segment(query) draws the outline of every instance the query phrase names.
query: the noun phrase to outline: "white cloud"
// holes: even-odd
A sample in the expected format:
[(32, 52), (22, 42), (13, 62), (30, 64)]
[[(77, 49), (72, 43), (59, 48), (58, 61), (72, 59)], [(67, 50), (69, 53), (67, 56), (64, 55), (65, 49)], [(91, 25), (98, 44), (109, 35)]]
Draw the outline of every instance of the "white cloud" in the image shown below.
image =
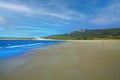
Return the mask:
[(4, 21), (4, 18), (2, 17), (0, 17), (0, 23)]
[(9, 23), (8, 20), (7, 21), (4, 17), (0, 17), (0, 25), (7, 24)]
[(101, 10), (100, 10), (98, 14), (93, 17), (95, 18), (89, 21), (89, 22), (93, 24), (100, 25), (105, 25), (114, 24), (120, 22), (120, 9), (119, 11), (120, 7), (120, 3), (116, 3), (112, 4), (108, 5), (110, 6), (105, 7)]
[(34, 11), (30, 8), (23, 5), (20, 5), (8, 3), (2, 3), (4, 2), (1, 3), (0, 1), (0, 7), (3, 8), (12, 9), (13, 10), (25, 12), (33, 13)]
[(39, 15), (48, 16), (49, 16), (58, 18), (68, 20), (72, 20), (81, 19), (82, 17), (82, 20), (84, 15), (75, 11), (74, 11), (67, 9), (64, 8), (58, 9), (55, 11), (48, 6), (46, 7), (42, 6), (38, 8), (32, 8), (25, 5), (16, 4), (3, 2), (0, 2), (0, 8), (4, 8), (15, 11), (23, 12), (31, 14), (37, 15), (41, 16)]
[(68, 20), (72, 19), (68, 16), (65, 16), (65, 15), (57, 13), (49, 13), (45, 14), (42, 15), (48, 15), (60, 18)]

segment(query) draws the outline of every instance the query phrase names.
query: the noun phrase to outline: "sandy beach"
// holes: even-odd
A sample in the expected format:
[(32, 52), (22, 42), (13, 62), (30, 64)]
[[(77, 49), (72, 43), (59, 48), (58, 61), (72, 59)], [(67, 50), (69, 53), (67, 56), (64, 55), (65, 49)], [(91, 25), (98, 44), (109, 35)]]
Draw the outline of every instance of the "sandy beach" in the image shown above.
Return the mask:
[(0, 80), (120, 80), (120, 40), (78, 40), (74, 41), (70, 40), (72, 41), (67, 41), (62, 43), (51, 46), (40, 48), (34, 49), (27, 52), (26, 51), (24, 55), (18, 56), (13, 58), (5, 59), (0, 60)]

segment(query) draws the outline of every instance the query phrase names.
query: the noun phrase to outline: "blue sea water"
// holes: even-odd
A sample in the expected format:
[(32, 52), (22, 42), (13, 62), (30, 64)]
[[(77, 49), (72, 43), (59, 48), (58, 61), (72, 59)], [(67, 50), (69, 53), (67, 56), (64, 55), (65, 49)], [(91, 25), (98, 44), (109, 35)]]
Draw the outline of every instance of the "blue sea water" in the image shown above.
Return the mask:
[(47, 46), (55, 44), (62, 42), (63, 41), (49, 40), (0, 40), (0, 59), (12, 57), (20, 55), (24, 53), (24, 51), (25, 51), (35, 48)]

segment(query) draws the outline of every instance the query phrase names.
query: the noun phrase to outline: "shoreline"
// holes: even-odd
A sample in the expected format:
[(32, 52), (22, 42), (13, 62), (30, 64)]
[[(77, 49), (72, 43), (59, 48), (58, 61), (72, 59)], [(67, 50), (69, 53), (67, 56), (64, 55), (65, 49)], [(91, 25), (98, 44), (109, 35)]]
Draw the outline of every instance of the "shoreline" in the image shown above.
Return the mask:
[(119, 74), (120, 74), (119, 69), (120, 71), (120, 63), (119, 65), (120, 59), (120, 48), (119, 50), (120, 41), (118, 40), (104, 40), (104, 46), (101, 41), (102, 40), (82, 40), (78, 41), (71, 40), (73, 41), (66, 41), (62, 43), (49, 46), (46, 47), (38, 48), (28, 51), (23, 55), (22, 56), (6, 60), (0, 61), (1, 64), (0, 69), (0, 79), (3, 80), (119, 80), (120, 78)]
[[(22, 53), (24, 53), (35, 48), (38, 48), (52, 45), (61, 43), (62, 41), (51, 40), (47, 41), (49, 40), (40, 40), (36, 42), (35, 41), (34, 39), (33, 43), (31, 39), (29, 43), (29, 40), (25, 41), (26, 40), (21, 41), (23, 40), (18, 41), (14, 40), (10, 41), (6, 40), (8, 41), (4, 40), (6, 41), (2, 41), (4, 42), (0, 41), (3, 42), (1, 44), (0, 48), (1, 52), (0, 50), (1, 55), (0, 53), (0, 59), (9, 58), (10, 57), (14, 57), (22, 55)], [(21, 43), (23, 44), (18, 44)]]

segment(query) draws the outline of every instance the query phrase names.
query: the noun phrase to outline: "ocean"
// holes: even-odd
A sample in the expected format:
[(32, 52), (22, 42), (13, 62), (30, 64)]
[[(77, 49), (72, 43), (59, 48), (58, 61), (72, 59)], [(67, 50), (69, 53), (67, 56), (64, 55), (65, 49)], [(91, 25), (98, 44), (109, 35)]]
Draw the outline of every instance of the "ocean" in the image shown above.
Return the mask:
[(26, 51), (36, 48), (48, 46), (60, 43), (63, 41), (51, 40), (0, 40), (0, 59), (3, 59), (17, 56), (21, 55)]

